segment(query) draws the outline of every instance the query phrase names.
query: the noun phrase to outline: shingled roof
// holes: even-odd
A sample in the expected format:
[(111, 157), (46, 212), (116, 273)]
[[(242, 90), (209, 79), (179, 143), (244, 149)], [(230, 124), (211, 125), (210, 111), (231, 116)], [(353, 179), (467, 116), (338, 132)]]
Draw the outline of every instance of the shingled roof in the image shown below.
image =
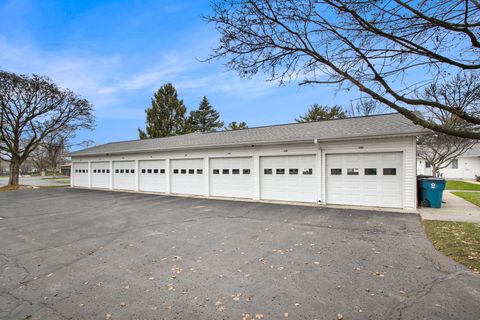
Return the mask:
[(258, 127), (238, 130), (206, 133), (194, 133), (170, 137), (151, 139), (116, 142), (100, 145), (70, 153), (69, 155), (74, 157), (83, 156), (130, 153), (175, 150), (197, 148), (212, 148), (222, 146), (240, 146), (256, 144), (293, 143), (312, 141), (316, 139), (320, 142), (324, 141), (347, 140), (366, 138), (402, 136), (421, 134), (425, 132), (423, 128), (415, 125), (398, 113), (386, 114), (316, 122), (287, 124)]

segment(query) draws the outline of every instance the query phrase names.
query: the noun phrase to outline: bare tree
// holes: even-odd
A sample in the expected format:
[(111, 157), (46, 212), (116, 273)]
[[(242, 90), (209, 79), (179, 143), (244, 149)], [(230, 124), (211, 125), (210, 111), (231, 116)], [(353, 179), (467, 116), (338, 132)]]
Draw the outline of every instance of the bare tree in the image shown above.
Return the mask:
[(10, 161), (10, 172), (9, 185), (19, 185), (19, 171), (22, 164), (47, 136), (52, 135), (68, 128), (73, 131), (83, 128), (92, 129), (94, 122), (92, 112), (93, 106), (86, 100), (79, 97), (70, 90), (60, 88), (49, 79), (45, 77), (35, 75), (29, 76), (0, 71), (0, 156)]
[(48, 157), (46, 150), (41, 146), (43, 145), (39, 145), (37, 148), (32, 151), (29, 157), (29, 158), (34, 165), (36, 170), (40, 172), (45, 171), (46, 171), (49, 166), (49, 162)]
[[(459, 110), (473, 110), (478, 109), (480, 102), (480, 76), (473, 74), (460, 74), (455, 76), (452, 80), (446, 83), (435, 83), (426, 88), (423, 94), (425, 98), (431, 99), (450, 106)], [(436, 132), (418, 138), (418, 156), (426, 161), (431, 165), (433, 175), (438, 177), (438, 171), (448, 166), (457, 158), (463, 154), (475, 144), (478, 140), (467, 139)], [(427, 117), (431, 122), (439, 123), (446, 128), (458, 128), (475, 130), (471, 125), (463, 119), (445, 111), (434, 108), (428, 108)]]
[(419, 137), (418, 140), (418, 145), (417, 156), (431, 165), (433, 176), (438, 176), (440, 170), (449, 166), (453, 161), (471, 148), (476, 141), (457, 137), (435, 132), (431, 134)]
[(417, 93), (430, 83), (440, 80), (448, 80), (448, 75), (469, 70), (478, 73), (480, 69), (480, 3), (476, 0), (439, 0), (435, 1), (381, 0), (296, 0), (292, 1), (270, 0), (214, 0), (212, 5), (213, 15), (205, 17), (207, 21), (213, 23), (222, 37), (208, 60), (228, 57), (227, 66), (246, 78), (260, 72), (268, 73), (270, 79), (282, 83), (299, 80), (299, 85), (336, 84), (345, 89), (355, 88), (365, 95), (399, 112), (414, 123), (435, 131), (464, 138), (480, 139), (480, 132), (469, 127), (449, 127), (422, 117), (415, 110), (426, 108), (442, 110), (473, 125), (480, 125), (480, 118), (475, 110), (461, 110), (433, 99), (418, 97)]
[(350, 110), (349, 114), (352, 116), (367, 116), (381, 113), (386, 111), (387, 108), (377, 101), (370, 98), (360, 98), (355, 101), (355, 103), (352, 101), (350, 104)]

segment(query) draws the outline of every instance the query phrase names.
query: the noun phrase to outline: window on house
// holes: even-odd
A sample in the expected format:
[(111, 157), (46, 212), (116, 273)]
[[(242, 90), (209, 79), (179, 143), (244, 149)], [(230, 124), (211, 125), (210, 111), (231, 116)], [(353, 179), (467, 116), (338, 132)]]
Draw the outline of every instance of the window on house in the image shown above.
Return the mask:
[(229, 174), (229, 169), (222, 169), (222, 174)]
[(165, 173), (165, 169), (160, 169), (160, 173), (163, 174)]
[(102, 173), (106, 173), (106, 170), (104, 169), (102, 169)]
[(452, 169), (458, 169), (458, 159), (454, 159), (452, 162)]
[(154, 169), (153, 172), (154, 174), (158, 174), (159, 172), (159, 170), (158, 169)]
[(146, 169), (141, 169), (141, 173), (145, 174), (146, 173)]
[(268, 175), (272, 174), (272, 169), (264, 169), (264, 174), (268, 174)]
[(396, 168), (383, 168), (383, 175), (396, 175)]
[(289, 174), (292, 175), (298, 175), (298, 171), (300, 171), (296, 168), (290, 168), (289, 170)]
[(240, 174), (240, 169), (232, 169), (232, 174)]
[(285, 173), (285, 169), (282, 168), (278, 169), (277, 167), (276, 172), (276, 174), (279, 175), (284, 175)]
[(213, 169), (213, 174), (219, 174), (220, 172), (220, 170), (218, 169)]
[(243, 174), (249, 175), (251, 171), (249, 170), (251, 169), (243, 169)]
[(95, 170), (94, 168), (93, 173), (96, 173), (96, 169)]
[(190, 174), (194, 174), (195, 173), (195, 169), (189, 169), (188, 172)]
[(110, 170), (108, 169), (107, 168), (106, 173), (110, 173)]
[(425, 168), (430, 168), (431, 166), (431, 165), (427, 160), (425, 163)]
[(134, 174), (132, 173), (135, 173), (135, 169), (131, 169), (130, 172), (130, 173)]
[(367, 175), (377, 175), (377, 169), (375, 168), (365, 168), (364, 170), (364, 174)]
[(174, 169), (173, 172), (174, 174), (178, 174), (179, 172), (179, 170), (178, 169)]
[(147, 173), (151, 174), (152, 173), (152, 169), (147, 169)]
[(347, 168), (347, 175), (359, 175), (359, 169), (357, 168)]
[(302, 172), (303, 175), (312, 175), (313, 173), (313, 169), (311, 168), (304, 168)]
[(129, 169), (125, 169), (125, 173), (130, 173), (130, 170)]
[(119, 169), (115, 169), (115, 173), (119, 173)]
[(203, 174), (203, 169), (197, 169), (197, 174)]
[(340, 168), (331, 168), (331, 175), (342, 175), (342, 169)]
[(187, 172), (187, 170), (185, 169), (181, 169), (181, 174), (186, 174)]

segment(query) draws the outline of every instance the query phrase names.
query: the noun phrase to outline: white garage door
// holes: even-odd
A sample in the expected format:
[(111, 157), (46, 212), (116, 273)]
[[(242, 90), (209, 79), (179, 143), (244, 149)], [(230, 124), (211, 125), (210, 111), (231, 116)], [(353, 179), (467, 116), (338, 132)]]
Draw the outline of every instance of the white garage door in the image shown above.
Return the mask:
[(108, 189), (110, 186), (110, 166), (109, 162), (92, 162), (91, 165), (92, 171), (91, 178), (92, 182), (91, 183), (93, 188), (104, 188)]
[(134, 190), (135, 186), (135, 161), (114, 161), (113, 164), (113, 188), (123, 190)]
[(171, 192), (173, 193), (186, 194), (203, 195), (205, 190), (204, 185), (204, 168), (203, 159), (181, 159), (177, 160), (171, 160)]
[(73, 163), (73, 174), (72, 172), (73, 178), (73, 185), (77, 187), (88, 187), (88, 163)]
[(139, 161), (139, 190), (141, 191), (162, 192), (166, 192), (166, 181), (165, 164), (165, 160), (150, 160), (146, 161)]
[(254, 186), (253, 173), (253, 161), (251, 157), (236, 157), (234, 158), (214, 158), (210, 159), (210, 194), (213, 196), (235, 197), (242, 198), (253, 198), (253, 190)]
[(314, 155), (303, 155), (301, 156), (287, 156), (265, 157), (260, 157), (260, 173), (261, 177), (260, 186), (262, 199), (291, 201), (316, 202), (320, 199), (317, 194), (318, 184), (316, 158)]
[(358, 205), (403, 208), (402, 201), (403, 153), (399, 152), (394, 152), (390, 153), (339, 154), (326, 155), (326, 202), (333, 204)]

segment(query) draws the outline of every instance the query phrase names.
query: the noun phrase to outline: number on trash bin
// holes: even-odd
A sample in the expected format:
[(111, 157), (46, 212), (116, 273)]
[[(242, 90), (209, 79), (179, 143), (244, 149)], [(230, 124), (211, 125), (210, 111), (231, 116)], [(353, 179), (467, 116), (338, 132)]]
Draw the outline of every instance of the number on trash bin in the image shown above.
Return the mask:
[(435, 183), (431, 183), (431, 188), (434, 189), (436, 188), (436, 184)]

